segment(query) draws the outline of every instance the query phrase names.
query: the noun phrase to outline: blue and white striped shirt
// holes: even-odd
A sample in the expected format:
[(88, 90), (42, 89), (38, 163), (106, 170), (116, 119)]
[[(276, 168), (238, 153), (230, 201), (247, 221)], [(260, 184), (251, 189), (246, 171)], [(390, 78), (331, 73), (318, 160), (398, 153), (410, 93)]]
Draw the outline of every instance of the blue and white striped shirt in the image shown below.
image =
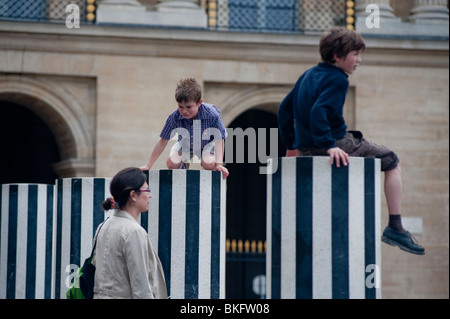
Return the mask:
[(190, 149), (193, 150), (196, 154), (200, 154), (204, 147), (213, 140), (219, 140), (227, 138), (227, 133), (221, 118), (220, 112), (215, 105), (203, 102), (199, 108), (197, 116), (195, 120), (185, 119), (179, 112), (177, 108), (167, 119), (164, 127), (160, 135), (161, 139), (169, 140), (174, 137), (177, 132), (178, 134), (178, 141), (186, 148), (188, 140)]

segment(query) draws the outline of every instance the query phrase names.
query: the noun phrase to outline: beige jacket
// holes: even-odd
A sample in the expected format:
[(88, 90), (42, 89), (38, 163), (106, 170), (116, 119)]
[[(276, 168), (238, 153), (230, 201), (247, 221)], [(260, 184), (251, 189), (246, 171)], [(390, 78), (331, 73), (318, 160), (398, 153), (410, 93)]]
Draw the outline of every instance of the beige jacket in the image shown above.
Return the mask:
[(107, 298), (167, 298), (167, 293), (163, 270), (159, 257), (153, 248), (147, 233), (135, 219), (131, 215), (124, 211), (120, 210), (116, 210), (112, 216), (105, 222), (98, 235), (97, 244), (93, 262), (96, 267), (94, 293), (94, 299)]

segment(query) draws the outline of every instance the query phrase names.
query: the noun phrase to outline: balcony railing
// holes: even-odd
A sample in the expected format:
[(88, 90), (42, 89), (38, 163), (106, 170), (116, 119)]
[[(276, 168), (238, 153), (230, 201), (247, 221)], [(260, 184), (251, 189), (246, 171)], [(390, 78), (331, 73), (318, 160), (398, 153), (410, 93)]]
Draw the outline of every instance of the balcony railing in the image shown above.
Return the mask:
[(0, 20), (13, 20), (34, 21), (65, 22), (70, 12), (65, 12), (68, 5), (75, 4), (79, 9), (79, 19), (81, 23), (90, 23), (95, 22), (95, 0), (0, 0)]
[(208, 3), (209, 26), (211, 29), (253, 31), (280, 32), (322, 31), (332, 26), (345, 24), (345, 10), (346, 2), (337, 0), (213, 0)]
[[(290, 32), (323, 31), (334, 25), (346, 25), (346, 3), (353, 3), (353, 1), (337, 0), (209, 0), (202, 2), (208, 17), (208, 29), (213, 30), (263, 32)], [(69, 15), (65, 8), (72, 3), (79, 7), (79, 20), (81, 24), (95, 23), (96, 6), (99, 1), (93, 0), (0, 0), (0, 20), (44, 21), (64, 23)]]

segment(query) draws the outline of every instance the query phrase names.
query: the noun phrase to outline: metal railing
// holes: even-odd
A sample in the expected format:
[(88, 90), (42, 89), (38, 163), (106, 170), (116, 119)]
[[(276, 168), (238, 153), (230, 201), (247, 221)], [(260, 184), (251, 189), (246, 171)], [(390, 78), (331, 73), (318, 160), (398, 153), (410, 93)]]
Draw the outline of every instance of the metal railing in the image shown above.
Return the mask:
[(273, 32), (293, 32), (322, 31), (336, 25), (344, 26), (346, 23), (346, 5), (352, 5), (354, 1), (332, 0), (209, 0), (207, 9), (208, 15), (208, 24), (210, 29), (246, 31)]
[(261, 241), (238, 240), (232, 239), (233, 240), (226, 239), (226, 294), (227, 298), (235, 299), (250, 298), (256, 298), (265, 299), (266, 295), (265, 280), (266, 268), (266, 243)]
[[(293, 33), (316, 31), (323, 31), (335, 25), (348, 26), (348, 13), (354, 5), (354, 1), (336, 0), (208, 0), (204, 2), (208, 20), (208, 29), (213, 30), (260, 32), (270, 32)], [(97, 0), (0, 0), (0, 20), (46, 21), (64, 23), (69, 15), (66, 11), (67, 5), (75, 4), (79, 9), (79, 19), (81, 23), (95, 23)]]
[(95, 22), (95, 0), (0, 0), (0, 19), (7, 20), (38, 21), (61, 22), (65, 22), (71, 11), (65, 12), (69, 5), (76, 5), (79, 10), (79, 19), (81, 23), (91, 23)]

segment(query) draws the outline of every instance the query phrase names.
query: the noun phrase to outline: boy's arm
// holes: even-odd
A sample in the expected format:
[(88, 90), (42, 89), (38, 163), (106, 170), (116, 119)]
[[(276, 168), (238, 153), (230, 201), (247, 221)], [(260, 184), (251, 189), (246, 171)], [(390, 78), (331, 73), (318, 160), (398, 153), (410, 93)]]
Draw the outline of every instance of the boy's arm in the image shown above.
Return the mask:
[(293, 105), (292, 100), (293, 102), (294, 89), (292, 89), (290, 93), (286, 96), (280, 105), (278, 111), (278, 123), (280, 134), (281, 139), (287, 148), (287, 150), (294, 150), (293, 144), (295, 139), (294, 118), (293, 109)]
[(161, 138), (160, 139), (155, 146), (150, 156), (149, 162), (145, 165), (139, 168), (142, 170), (150, 170), (153, 165), (162, 153), (167, 145), (168, 144), (168, 140)]
[[(328, 149), (336, 147), (336, 142), (331, 131), (337, 127), (333, 128), (330, 122), (333, 118), (334, 124), (332, 125), (345, 125), (342, 113), (348, 87), (348, 81), (335, 81), (325, 86), (311, 109), (310, 120), (311, 132), (315, 147), (319, 148)], [(342, 121), (338, 123), (335, 122), (339, 117)]]
[(336, 146), (336, 142), (332, 135), (332, 129), (329, 116), (342, 119), (341, 123), (337, 124), (346, 126), (343, 118), (342, 111), (348, 88), (348, 81), (336, 81), (326, 87), (316, 101), (311, 111), (311, 128), (313, 136), (313, 139), (317, 147), (321, 148), (325, 148), (330, 156), (330, 164), (336, 163), (336, 167), (340, 167), (340, 161), (345, 166), (347, 166), (349, 162), (349, 156), (345, 151)]
[(229, 174), (228, 170), (223, 166), (224, 145), (224, 141), (223, 139), (221, 140), (215, 140), (215, 170), (217, 171), (221, 171), (223, 176), (223, 178), (227, 178)]

